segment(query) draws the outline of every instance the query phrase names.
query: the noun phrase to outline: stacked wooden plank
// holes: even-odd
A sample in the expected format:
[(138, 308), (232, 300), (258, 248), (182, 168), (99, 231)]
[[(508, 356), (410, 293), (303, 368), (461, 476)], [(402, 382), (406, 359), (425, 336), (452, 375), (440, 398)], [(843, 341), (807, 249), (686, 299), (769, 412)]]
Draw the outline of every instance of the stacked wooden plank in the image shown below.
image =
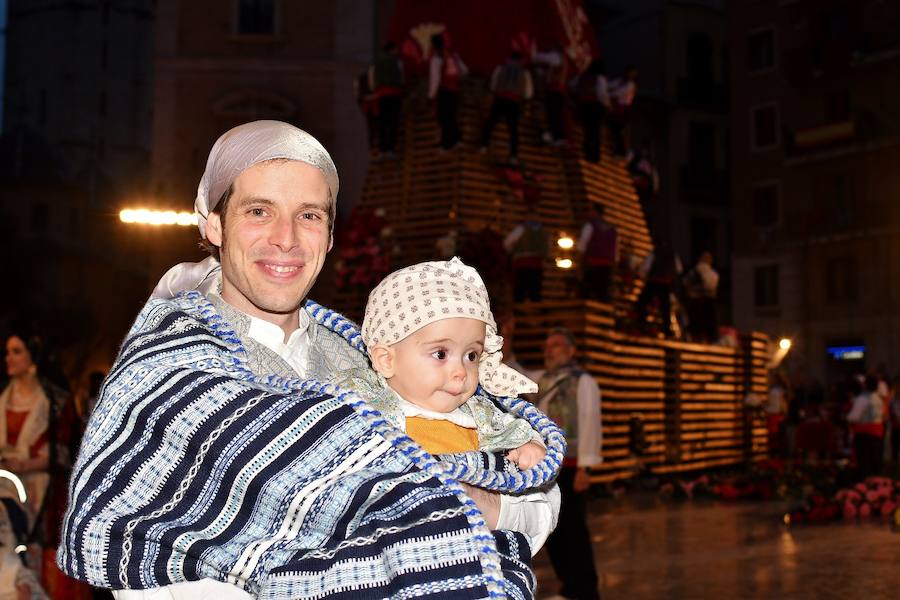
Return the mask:
[[(629, 336), (616, 329), (616, 321), (634, 302), (639, 286), (615, 297), (612, 305), (573, 299), (575, 272), (555, 267), (554, 257), (566, 254), (555, 246), (546, 264), (542, 302), (516, 305), (515, 351), (520, 362), (536, 368), (542, 363), (542, 345), (548, 328), (562, 325), (573, 331), (578, 341), (581, 359), (602, 390), (604, 464), (593, 476), (599, 482), (629, 477), (642, 468), (661, 474), (739, 463), (766, 455), (765, 422), (744, 403), (748, 394), (766, 395), (767, 340), (762, 334), (743, 335), (739, 348), (691, 344), (654, 338)], [(505, 126), (497, 126), (486, 154), (478, 151), (483, 123), (491, 100), (481, 83), (467, 82), (461, 95), (460, 120), (464, 141), (460, 148), (444, 153), (438, 149), (439, 129), (420, 87), (406, 97), (396, 160), (372, 160), (360, 206), (384, 211), (395, 247), (392, 269), (438, 257), (435, 241), (453, 231), (460, 235), (489, 228), (503, 236), (527, 216), (521, 188), (511, 183), (517, 173), (540, 189), (536, 216), (554, 239), (564, 234), (576, 238), (591, 202), (603, 207), (604, 217), (618, 229), (621, 246), (641, 260), (652, 250), (652, 242), (624, 160), (613, 156), (607, 139), (599, 164), (588, 163), (580, 157), (581, 135), (577, 124), (569, 123), (571, 147), (557, 148), (541, 145), (543, 114), (539, 103), (526, 104), (521, 121), (519, 167), (505, 166), (508, 138)], [(355, 319), (361, 317), (367, 289), (340, 294), (336, 306)], [(630, 448), (629, 426), (634, 417), (642, 421), (648, 446), (639, 457)]]
[[(604, 463), (593, 478), (599, 482), (629, 477), (640, 469), (662, 474), (745, 462), (764, 457), (766, 450), (766, 431), (762, 415), (746, 403), (748, 394), (765, 395), (767, 338), (760, 334), (745, 335), (739, 348), (693, 344), (669, 340), (624, 335), (614, 329), (613, 307), (592, 301), (574, 300), (517, 307), (514, 347), (517, 359), (527, 366), (539, 367), (542, 362), (542, 345), (547, 332), (554, 327), (564, 327), (573, 333), (579, 345), (578, 361), (595, 377), (602, 392), (603, 448)], [(639, 456), (630, 449), (629, 423), (635, 416), (642, 422), (648, 446)]]

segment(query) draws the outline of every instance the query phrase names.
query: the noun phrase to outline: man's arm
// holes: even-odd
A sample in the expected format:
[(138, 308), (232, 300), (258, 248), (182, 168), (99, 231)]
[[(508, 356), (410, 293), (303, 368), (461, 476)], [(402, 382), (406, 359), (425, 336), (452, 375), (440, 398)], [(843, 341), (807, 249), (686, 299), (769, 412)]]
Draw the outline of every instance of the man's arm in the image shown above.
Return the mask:
[(441, 77), (441, 71), (443, 67), (443, 60), (439, 57), (433, 56), (429, 63), (429, 75), (428, 98), (433, 100), (436, 96), (439, 88)]
[(482, 513), (489, 529), (493, 530), (498, 528), (501, 505), (500, 494), (476, 487), (470, 485), (464, 482), (460, 482), (467, 495), (471, 498)]
[(530, 548), (533, 557), (540, 549), (549, 535), (557, 525), (560, 507), (560, 494), (558, 486), (554, 485), (548, 492), (537, 492), (515, 496), (502, 495), (500, 502), (500, 515), (498, 521), (497, 528), (520, 532), (528, 538)]
[(579, 378), (577, 392), (578, 416), (578, 427), (577, 470), (574, 485), (576, 491), (584, 491), (590, 486), (589, 469), (602, 463), (601, 449), (602, 445), (602, 425), (601, 420), (600, 391), (593, 377), (588, 374), (584, 374)]

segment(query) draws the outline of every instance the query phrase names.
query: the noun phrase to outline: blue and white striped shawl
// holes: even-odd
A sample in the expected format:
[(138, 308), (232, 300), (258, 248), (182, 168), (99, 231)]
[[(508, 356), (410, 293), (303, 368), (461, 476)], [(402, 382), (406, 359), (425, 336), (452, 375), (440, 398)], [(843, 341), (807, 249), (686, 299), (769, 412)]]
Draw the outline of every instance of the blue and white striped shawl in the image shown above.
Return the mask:
[[(545, 485), (555, 477), (566, 448), (561, 432), (528, 402), (504, 398), (497, 401), (531, 422), (547, 441), (547, 458), (534, 468), (520, 474), (495, 456), (472, 452), (439, 462), (387, 422), (360, 397), (319, 381), (257, 376), (246, 367), (246, 350), (232, 329), (201, 294), (188, 291), (171, 300), (151, 300), (140, 313), (104, 385), (99, 404), (90, 421), (72, 479), (58, 560), (63, 572), (97, 586), (112, 588), (149, 588), (208, 577), (232, 583), (261, 598), (477, 598), (532, 598), (534, 587), (528, 544), (520, 533), (489, 531), (475, 504), (463, 493), (458, 480), (512, 494)], [(314, 319), (364, 350), (353, 323), (312, 302), (305, 307)]]

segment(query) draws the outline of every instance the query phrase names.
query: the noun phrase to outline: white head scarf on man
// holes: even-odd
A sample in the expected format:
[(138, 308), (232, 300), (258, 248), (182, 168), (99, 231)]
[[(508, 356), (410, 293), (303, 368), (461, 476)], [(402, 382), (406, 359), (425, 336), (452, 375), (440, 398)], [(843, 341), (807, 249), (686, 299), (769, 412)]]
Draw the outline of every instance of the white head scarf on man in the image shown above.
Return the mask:
[[(331, 194), (331, 202), (335, 205), (339, 188), (339, 181), (335, 165), (325, 147), (308, 133), (292, 125), (279, 121), (261, 120), (240, 125), (224, 133), (215, 143), (210, 152), (205, 171), (199, 183), (195, 204), (201, 238), (206, 239), (206, 226), (209, 214), (221, 201), (225, 193), (241, 173), (252, 166), (272, 159), (283, 159), (299, 161), (318, 168), (323, 174)], [(214, 258), (210, 257), (198, 263), (182, 263), (169, 270), (158, 283), (152, 294), (153, 298), (170, 298), (180, 291), (192, 289), (207, 291), (203, 286), (213, 280), (213, 276), (220, 267)]]
[(456, 258), (449, 261), (424, 262), (397, 271), (387, 276), (369, 295), (361, 332), (363, 340), (369, 347), (379, 344), (390, 345), (397, 343), (421, 328), (439, 320), (451, 318), (470, 318), (486, 323), (485, 347), (478, 365), (479, 381), (484, 389), (497, 396), (517, 396), (521, 394), (537, 392), (538, 386), (534, 382), (502, 363), (502, 337), (498, 335), (495, 321), (491, 312), (488, 292), (477, 271)]

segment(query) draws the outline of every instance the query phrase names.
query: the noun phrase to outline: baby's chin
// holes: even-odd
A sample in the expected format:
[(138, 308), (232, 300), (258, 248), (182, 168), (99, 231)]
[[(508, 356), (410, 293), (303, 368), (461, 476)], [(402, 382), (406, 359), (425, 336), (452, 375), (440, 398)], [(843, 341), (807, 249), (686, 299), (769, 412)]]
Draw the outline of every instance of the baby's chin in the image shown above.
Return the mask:
[(448, 413), (452, 412), (464, 404), (472, 395), (472, 393), (464, 393), (460, 395), (452, 395), (445, 392), (437, 392), (430, 398), (421, 402), (412, 402), (422, 407), (435, 412)]

